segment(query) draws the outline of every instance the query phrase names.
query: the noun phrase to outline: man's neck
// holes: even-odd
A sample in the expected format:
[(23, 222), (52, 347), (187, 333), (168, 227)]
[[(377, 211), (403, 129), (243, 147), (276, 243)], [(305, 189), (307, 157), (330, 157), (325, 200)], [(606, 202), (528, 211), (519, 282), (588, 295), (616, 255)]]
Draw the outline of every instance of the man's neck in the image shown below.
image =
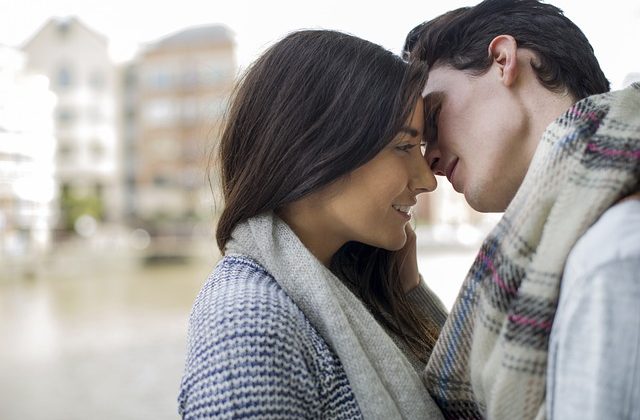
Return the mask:
[(557, 93), (549, 91), (546, 87), (540, 86), (538, 91), (531, 103), (530, 109), (533, 114), (532, 123), (532, 132), (537, 144), (548, 127), (552, 123), (563, 114), (572, 106), (577, 102), (573, 96), (567, 93)]

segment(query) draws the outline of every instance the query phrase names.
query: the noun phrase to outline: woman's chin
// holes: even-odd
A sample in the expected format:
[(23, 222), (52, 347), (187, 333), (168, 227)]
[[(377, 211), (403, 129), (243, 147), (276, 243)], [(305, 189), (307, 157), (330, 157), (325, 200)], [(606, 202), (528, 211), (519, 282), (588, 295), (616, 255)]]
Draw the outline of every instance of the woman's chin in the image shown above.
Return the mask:
[(383, 242), (379, 244), (374, 246), (390, 251), (398, 251), (404, 247), (406, 243), (407, 239), (405, 232), (403, 230), (402, 234), (395, 238), (389, 238)]

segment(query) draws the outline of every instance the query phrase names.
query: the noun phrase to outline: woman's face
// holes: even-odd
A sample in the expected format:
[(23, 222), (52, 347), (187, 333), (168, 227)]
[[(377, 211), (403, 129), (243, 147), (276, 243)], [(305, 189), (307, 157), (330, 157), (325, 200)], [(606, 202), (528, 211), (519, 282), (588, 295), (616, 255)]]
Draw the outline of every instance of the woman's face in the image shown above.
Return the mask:
[(424, 115), (423, 102), (420, 98), (402, 130), (396, 136), (387, 147), (377, 154), (373, 159), (321, 192), (322, 199), (317, 201), (318, 218), (323, 221), (322, 236), (333, 235), (340, 245), (350, 241), (355, 241), (390, 250), (397, 250), (403, 247), (406, 241), (405, 225), (411, 220), (411, 209), (416, 203), (416, 195), (436, 189), (436, 180), (422, 153)]

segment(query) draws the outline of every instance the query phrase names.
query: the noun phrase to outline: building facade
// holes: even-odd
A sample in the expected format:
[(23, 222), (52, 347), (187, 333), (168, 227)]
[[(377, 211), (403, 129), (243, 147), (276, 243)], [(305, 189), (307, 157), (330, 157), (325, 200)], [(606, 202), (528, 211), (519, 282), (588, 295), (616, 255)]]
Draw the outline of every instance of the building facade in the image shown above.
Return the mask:
[(125, 143), (136, 159), (127, 163), (131, 180), (128, 189), (133, 216), (153, 235), (190, 234), (194, 226), (201, 220), (210, 219), (212, 206), (212, 192), (206, 178), (209, 153), (218, 140), (221, 123), (236, 74), (233, 38), (229, 30), (219, 24), (188, 28), (148, 45), (128, 68), (123, 79), (127, 89), (124, 109), (129, 118), (123, 125)]
[(55, 110), (55, 135), (58, 139), (55, 168), (60, 200), (59, 227), (71, 229), (78, 218), (85, 215), (104, 222), (119, 222), (121, 217), (122, 197), (122, 177), (120, 163), (120, 147), (117, 129), (116, 111), (118, 98), (115, 67), (110, 57), (106, 38), (90, 29), (76, 18), (50, 19), (22, 48), (27, 58), (26, 68), (31, 72), (49, 77), (51, 88), (58, 98)]
[(55, 205), (57, 197), (54, 170), (56, 140), (54, 136), (53, 119), (56, 97), (49, 89), (49, 83), (45, 77), (26, 74), (24, 70), (25, 57), (20, 51), (0, 45), (0, 253), (4, 259), (20, 261), (41, 255), (49, 249), (51, 241), (51, 230), (55, 215)]

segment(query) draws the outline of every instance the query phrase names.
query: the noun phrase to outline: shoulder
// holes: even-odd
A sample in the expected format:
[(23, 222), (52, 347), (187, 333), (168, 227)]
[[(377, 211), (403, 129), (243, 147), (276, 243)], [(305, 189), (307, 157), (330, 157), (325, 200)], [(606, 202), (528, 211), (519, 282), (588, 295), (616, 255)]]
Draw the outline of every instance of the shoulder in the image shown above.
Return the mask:
[[(613, 109), (614, 113), (617, 108), (630, 108), (631, 111), (636, 110), (640, 105), (640, 83), (634, 83), (620, 90), (610, 91), (598, 94), (592, 95), (579, 101), (578, 103), (582, 102), (590, 104), (590, 107), (601, 108), (607, 110)], [(631, 113), (627, 116), (633, 119), (638, 119)]]
[[(559, 136), (566, 137), (571, 141), (581, 137), (597, 139), (597, 143), (609, 144), (613, 141), (618, 142), (629, 143), (630, 138), (637, 139), (640, 126), (640, 82), (621, 90), (602, 93), (586, 97), (577, 102), (547, 127), (547, 131), (551, 138)], [(563, 141), (560, 145), (564, 148), (568, 145)]]
[[(271, 416), (286, 418), (314, 416), (323, 405), (322, 380), (346, 378), (338, 360), (298, 307), (264, 268), (249, 258), (240, 256), (229, 256), (222, 259), (210, 276), (197, 297), (190, 319), (187, 358), (179, 394), (180, 412), (184, 417), (213, 418), (228, 416), (250, 417)], [(337, 367), (334, 373), (322, 368), (325, 363)], [(345, 380), (338, 388), (349, 387)]]
[(229, 256), (222, 259), (207, 280), (197, 297), (193, 307), (190, 319), (190, 346), (213, 344), (217, 346), (233, 345), (235, 349), (246, 343), (260, 339), (266, 344), (272, 340), (277, 341), (273, 348), (290, 344), (292, 340), (299, 340), (306, 332), (307, 322), (302, 312), (271, 275), (260, 265), (247, 257), (237, 256)]
[(640, 259), (640, 200), (628, 200), (615, 205), (606, 211), (585, 233), (577, 242), (571, 251), (568, 257), (563, 280), (571, 281), (582, 277), (589, 273), (613, 264)]
[(640, 284), (637, 280), (637, 274), (640, 270), (640, 200), (628, 200), (615, 205), (605, 212), (585, 233), (576, 243), (568, 256), (562, 279), (556, 320), (559, 325), (568, 317), (586, 316), (588, 312), (593, 312), (593, 308), (606, 302), (612, 303), (626, 300), (630, 296), (640, 292)]
[(633, 406), (638, 390), (640, 327), (640, 311), (638, 307), (640, 296), (640, 283), (637, 278), (640, 271), (640, 200), (629, 200), (618, 204), (609, 209), (600, 218), (578, 241), (569, 256), (561, 284), (560, 299), (550, 335), (547, 386), (547, 408), (550, 418), (627, 418), (629, 413), (638, 408)]
[(247, 318), (267, 319), (275, 321), (282, 318), (297, 317), (301, 315), (300, 310), (279, 285), (270, 273), (265, 270), (261, 265), (247, 257), (237, 256), (227, 256), (222, 259), (210, 275), (196, 298), (191, 315), (191, 322), (211, 320), (216, 325), (222, 322), (230, 322), (233, 316)]

